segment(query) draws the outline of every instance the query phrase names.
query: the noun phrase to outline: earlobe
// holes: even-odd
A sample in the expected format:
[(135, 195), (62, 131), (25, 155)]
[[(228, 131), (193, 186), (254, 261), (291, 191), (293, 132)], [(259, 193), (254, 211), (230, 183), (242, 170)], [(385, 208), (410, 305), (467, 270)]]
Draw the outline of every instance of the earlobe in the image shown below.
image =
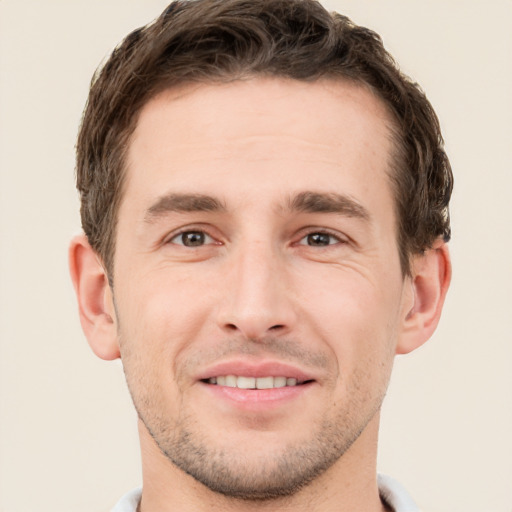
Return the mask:
[(97, 356), (106, 360), (112, 360), (120, 357), (112, 295), (106, 272), (97, 255), (88, 242), (85, 235), (77, 235), (71, 242), (69, 252), (69, 259), (70, 273), (77, 297), (82, 328), (91, 347)]
[(412, 263), (412, 276), (411, 281), (413, 300), (412, 306), (404, 314), (402, 330), (396, 349), (397, 354), (403, 354), (408, 353), (417, 348), (429, 339), (437, 327), (451, 278), (451, 266), (448, 245), (439, 239), (431, 248), (420, 255), (414, 256)]

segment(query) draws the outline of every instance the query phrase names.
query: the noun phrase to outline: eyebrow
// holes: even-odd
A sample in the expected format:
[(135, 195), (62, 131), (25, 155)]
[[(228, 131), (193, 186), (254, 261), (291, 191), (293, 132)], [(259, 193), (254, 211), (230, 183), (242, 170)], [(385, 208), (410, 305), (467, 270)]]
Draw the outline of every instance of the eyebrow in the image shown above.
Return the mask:
[(329, 193), (306, 191), (298, 194), (290, 198), (288, 206), (291, 211), (314, 213), (333, 213), (361, 219), (361, 220), (370, 221), (370, 214), (368, 210), (355, 200), (346, 195), (335, 193)]
[[(355, 200), (343, 194), (306, 191), (290, 197), (287, 204), (287, 209), (292, 212), (317, 213), (335, 213), (368, 221), (370, 217), (368, 210)], [(145, 213), (145, 221), (151, 223), (168, 213), (207, 212), (226, 212), (226, 207), (219, 199), (205, 194), (181, 193), (171, 193), (160, 197)]]
[(161, 217), (173, 212), (177, 213), (194, 212), (218, 212), (226, 210), (225, 206), (216, 198), (204, 194), (180, 193), (171, 193), (158, 198), (154, 204), (148, 208), (145, 214), (145, 221), (150, 223)]

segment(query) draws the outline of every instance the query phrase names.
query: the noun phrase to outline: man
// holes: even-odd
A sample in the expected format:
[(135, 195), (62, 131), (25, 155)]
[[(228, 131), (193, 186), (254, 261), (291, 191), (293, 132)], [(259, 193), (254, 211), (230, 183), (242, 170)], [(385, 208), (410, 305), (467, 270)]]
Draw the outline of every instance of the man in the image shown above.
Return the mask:
[(377, 35), (310, 0), (198, 0), (173, 2), (155, 22), (128, 35), (93, 81), (77, 144), (77, 177), (84, 234), (71, 241), (70, 270), (77, 293), (82, 326), (94, 352), (103, 359), (121, 358), (138, 417), (143, 469), (143, 487), (123, 498), (114, 511), (283, 510), (306, 511), (417, 511), (407, 493), (390, 479), (375, 475), (379, 414), (396, 353), (408, 353), (424, 343), (436, 328), (450, 279), (448, 203), (453, 180), (435, 114), (420, 89), (399, 72)]

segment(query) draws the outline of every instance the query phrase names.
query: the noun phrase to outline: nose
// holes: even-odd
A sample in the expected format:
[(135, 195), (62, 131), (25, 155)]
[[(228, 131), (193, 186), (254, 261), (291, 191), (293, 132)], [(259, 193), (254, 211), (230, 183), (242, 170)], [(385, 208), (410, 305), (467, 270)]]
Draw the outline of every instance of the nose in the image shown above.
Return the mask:
[(225, 289), (223, 295), (224, 299), (220, 306), (218, 318), (219, 327), (229, 334), (237, 333), (248, 339), (257, 341), (267, 336), (276, 336), (289, 333), (296, 321), (295, 311), (293, 306), (292, 289), (289, 269), (286, 264), (285, 258), (263, 242), (256, 242), (239, 249), (228, 264), (230, 268), (226, 273)]

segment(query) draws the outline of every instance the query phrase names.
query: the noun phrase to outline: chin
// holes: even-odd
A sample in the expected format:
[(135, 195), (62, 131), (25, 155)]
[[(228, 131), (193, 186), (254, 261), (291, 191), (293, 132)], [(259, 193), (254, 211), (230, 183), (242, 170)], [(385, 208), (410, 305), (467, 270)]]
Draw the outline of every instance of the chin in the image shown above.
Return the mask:
[(259, 501), (272, 500), (292, 496), (325, 472), (341, 458), (359, 436), (371, 418), (357, 426), (347, 421), (340, 423), (338, 417), (336, 422), (323, 422), (308, 439), (282, 442), (280, 447), (276, 442), (266, 444), (263, 436), (254, 435), (251, 440), (246, 442), (244, 451), (235, 443), (229, 445), (219, 446), (215, 440), (190, 429), (176, 428), (171, 439), (166, 438), (162, 432), (153, 432), (148, 430), (162, 453), (177, 467), (213, 492), (230, 498), (248, 501)]

